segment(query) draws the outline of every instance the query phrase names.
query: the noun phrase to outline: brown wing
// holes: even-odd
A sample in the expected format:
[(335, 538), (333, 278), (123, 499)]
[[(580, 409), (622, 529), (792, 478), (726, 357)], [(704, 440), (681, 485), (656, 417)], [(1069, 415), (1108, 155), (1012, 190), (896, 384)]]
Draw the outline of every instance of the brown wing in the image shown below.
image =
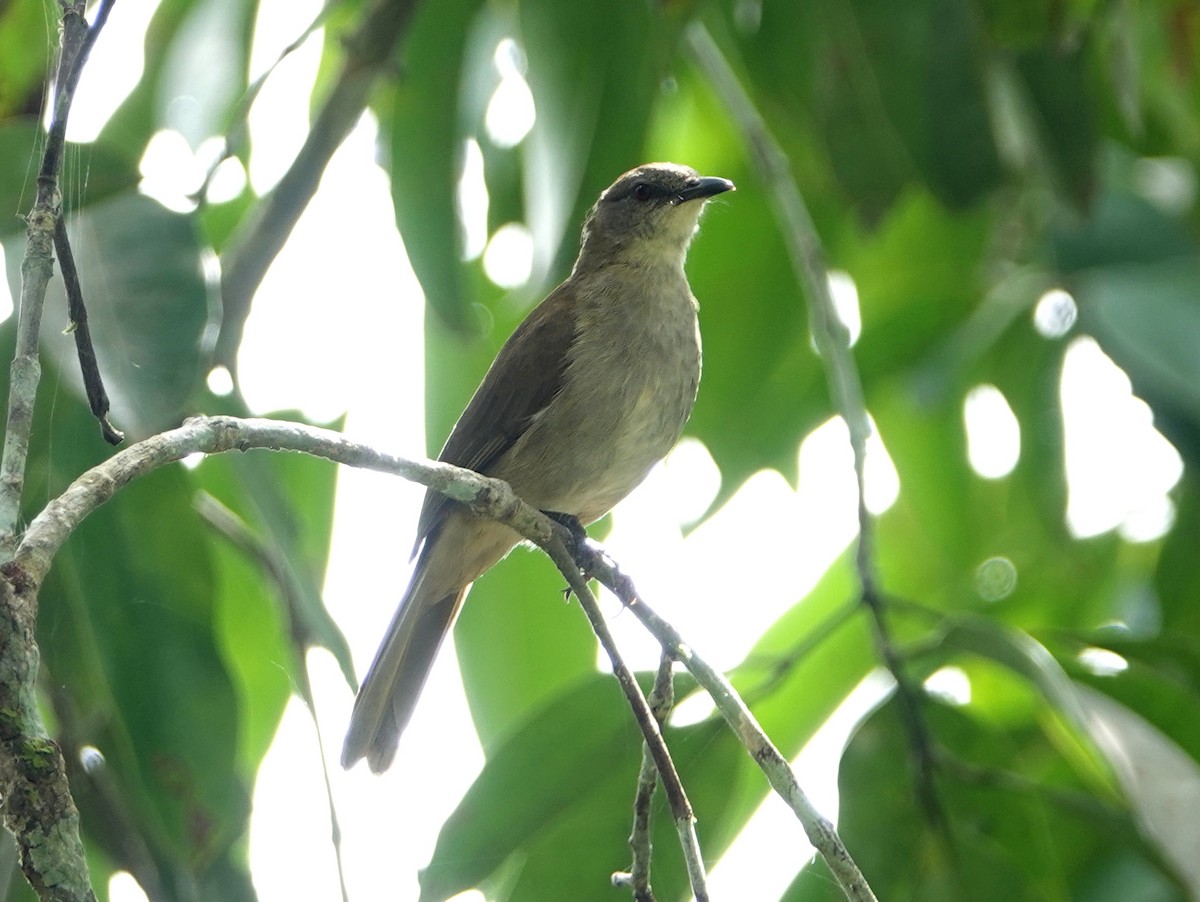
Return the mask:
[[(439, 460), (487, 474), (499, 457), (518, 439), (536, 416), (560, 390), (567, 364), (567, 352), (574, 338), (576, 314), (572, 287), (569, 282), (559, 286), (529, 314), (505, 343), (452, 431), (439, 456)], [(419, 521), (415, 550), (442, 520), (451, 502), (441, 493), (430, 490), (426, 495)]]

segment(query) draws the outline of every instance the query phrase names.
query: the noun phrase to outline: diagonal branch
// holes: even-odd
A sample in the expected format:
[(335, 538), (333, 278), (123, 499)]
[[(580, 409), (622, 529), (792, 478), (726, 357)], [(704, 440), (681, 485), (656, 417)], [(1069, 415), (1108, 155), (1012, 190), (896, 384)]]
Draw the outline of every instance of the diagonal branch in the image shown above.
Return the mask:
[(752, 713), (725, 677), (702, 658), (683, 639), (673, 626), (661, 618), (641, 599), (631, 581), (602, 553), (593, 546), (580, 547), (581, 565), (585, 571), (616, 595), (656, 639), (665, 651), (683, 664), (712, 698), (719, 712), (755, 762), (763, 771), (774, 790), (792, 809), (801, 823), (811, 844), (822, 856), (848, 899), (858, 902), (873, 902), (875, 896), (831, 823), (818, 812), (801, 788), (787, 761), (766, 735)]
[(60, 216), (56, 223), (54, 241), (67, 297), (69, 330), (74, 336), (82, 378), (91, 413), (99, 423), (103, 437), (109, 444), (118, 445), (124, 440), (124, 434), (113, 426), (108, 419), (110, 402), (103, 384), (93, 343), (81, 286), (64, 219)]
[[(612, 874), (613, 886), (628, 887), (632, 890), (634, 902), (656, 902), (650, 882), (651, 858), (651, 840), (650, 835), (652, 802), (657, 783), (657, 772), (650, 750), (647, 745), (643, 751), (643, 759), (639, 772), (634, 804), (634, 822), (629, 841), (631, 853), (631, 866), (628, 872)], [(661, 729), (674, 703), (674, 696), (672, 676), (673, 659), (665, 650), (661, 656), (655, 682), (648, 701), (655, 718)]]
[(715, 41), (703, 26), (695, 22), (687, 32), (692, 54), (739, 127), (774, 204), (795, 273), (806, 291), (811, 334), (823, 364), (835, 408), (848, 427), (857, 485), (857, 514), (859, 530), (855, 561), (861, 592), (861, 602), (870, 614), (877, 647), (885, 666), (896, 681), (898, 698), (915, 759), (917, 793), (925, 813), (935, 826), (945, 827), (945, 818), (933, 782), (934, 757), (928, 730), (919, 708), (919, 692), (905, 671), (888, 626), (883, 594), (879, 587), (873, 560), (874, 523), (864, 498), (867, 443), (873, 431), (865, 402), (861, 378), (850, 347), (848, 333), (836, 310), (830, 288), (824, 250), (786, 156)]
[(582, 530), (578, 534), (558, 523), (552, 523), (555, 529), (549, 541), (544, 543), (526, 535), (547, 553), (567, 580), (613, 666), (614, 673), (624, 693), (645, 740), (645, 746), (659, 775), (670, 806), (687, 867), (689, 880), (696, 902), (708, 902), (706, 880), (695, 827), (695, 817), (679, 776), (662, 736), (660, 725), (635, 679), (624, 663), (604, 620), (597, 600), (587, 583), (578, 561), (588, 543), (580, 541)]
[[(302, 452), (348, 465), (390, 473), (425, 485), (469, 506), (478, 515), (504, 523), (548, 553), (566, 577), (594, 624), (598, 619), (602, 640), (607, 631), (582, 572), (594, 574), (620, 597), (670, 654), (686, 666), (713, 698), (719, 710), (774, 787), (797, 814), (814, 845), (824, 857), (850, 899), (863, 902), (875, 898), (831, 824), (816, 811), (800, 789), (793, 772), (725, 678), (710, 666), (638, 597), (631, 584), (585, 543), (575, 542), (567, 529), (520, 499), (505, 482), (444, 463), (401, 458), (353, 441), (331, 430), (282, 421), (197, 416), (180, 427), (135, 444), (81, 475), (44, 509), (29, 526), (13, 560), (2, 571), (8, 583), (17, 588), (29, 607), (36, 608), (36, 595), (58, 549), (89, 514), (135, 479), (196, 452), (209, 454), (256, 449)], [(694, 846), (694, 822), (673, 806), (677, 828), (686, 844)], [(673, 769), (664, 749), (654, 757), (665, 787)], [(22, 718), (37, 718), (31, 682), (27, 684)], [(648, 741), (659, 731), (649, 708), (644, 711), (652, 726)], [(647, 705), (637, 686), (632, 683), (641, 706)], [(31, 681), (36, 674), (27, 671), (19, 679)], [(10, 677), (0, 672), (0, 685)]]

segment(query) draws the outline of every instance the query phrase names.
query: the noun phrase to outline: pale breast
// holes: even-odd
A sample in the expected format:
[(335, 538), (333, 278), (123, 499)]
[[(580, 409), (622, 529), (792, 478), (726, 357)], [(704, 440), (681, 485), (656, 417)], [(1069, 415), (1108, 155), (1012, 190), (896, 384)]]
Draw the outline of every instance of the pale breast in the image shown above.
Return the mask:
[(599, 518), (635, 487), (678, 440), (694, 403), (700, 375), (700, 352), (695, 303), (680, 270), (674, 278), (650, 280), (650, 292), (645, 280), (614, 279), (599, 286), (580, 317), (580, 329), (561, 392), (515, 445), (495, 474), (509, 480), (520, 495), (540, 508), (573, 514), (586, 522)]

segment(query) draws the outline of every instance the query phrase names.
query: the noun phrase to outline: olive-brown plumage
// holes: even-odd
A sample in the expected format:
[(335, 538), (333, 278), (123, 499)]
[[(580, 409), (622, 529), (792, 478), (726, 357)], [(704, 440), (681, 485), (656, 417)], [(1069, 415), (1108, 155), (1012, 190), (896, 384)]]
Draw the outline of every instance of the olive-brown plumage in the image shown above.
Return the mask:
[[(703, 178), (687, 167), (661, 163), (642, 166), (623, 175), (601, 195), (585, 221), (580, 253), (570, 276), (533, 310), (504, 345), (445, 444), (439, 459), (508, 481), (519, 496), (539, 509), (573, 515), (586, 525), (601, 517), (637, 485), (678, 440), (691, 411), (700, 379), (700, 346), (695, 302), (682, 267), (705, 200), (734, 186), (725, 179)], [(520, 536), (503, 525), (475, 517), (467, 509), (432, 490), (426, 496), (418, 525), (416, 570), (358, 694), (341, 757), (345, 767), (366, 756), (372, 771), (387, 769), (441, 643), (452, 626), (470, 584), (520, 542)]]

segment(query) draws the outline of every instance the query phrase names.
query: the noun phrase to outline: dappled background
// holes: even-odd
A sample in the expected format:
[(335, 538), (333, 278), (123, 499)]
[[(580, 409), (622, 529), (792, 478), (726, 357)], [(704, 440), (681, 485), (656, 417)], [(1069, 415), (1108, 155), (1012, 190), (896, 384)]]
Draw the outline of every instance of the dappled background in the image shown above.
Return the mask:
[[(1196, 199), (1200, 141), (1200, 11), (1192, 2), (889, 2), (452, 0), (397, 5), (393, 31), (364, 29), (372, 4), (164, 0), (116, 5), (78, 97), (62, 192), (117, 425), (142, 438), (194, 412), (270, 413), (334, 424), (403, 453), (435, 452), (502, 341), (574, 259), (583, 212), (620, 171), (663, 158), (736, 181), (738, 191), (711, 204), (687, 262), (705, 339), (704, 380), (684, 445), (612, 519), (611, 549), (654, 604), (730, 675), (788, 758), (819, 738), (799, 767), (882, 899), (1181, 900), (1199, 895), (1200, 745), (1200, 250)], [(338, 883), (321, 760), (302, 698), (316, 706), (328, 748), (338, 747), (352, 692), (402, 587), (419, 492), (291, 456), (263, 454), (180, 465), (140, 482), (91, 518), (61, 553), (42, 597), (43, 702), (69, 760), (98, 891), (170, 898), (335, 897)], [(330, 775), (350, 898), (416, 897), (440, 899), (482, 885), (488, 899), (614, 899), (607, 874), (624, 866), (640, 740), (577, 609), (560, 602), (561, 579), (537, 555), (518, 552), (477, 585), (454, 638), (462, 681), (447, 653), (400, 752), (398, 776)], [(743, 752), (701, 703), (666, 732), (697, 812), (700, 841), (714, 873), (714, 898), (813, 900), (840, 896)], [(933, 750), (921, 759), (858, 595), (853, 477), (780, 214), (780, 175), (764, 173), (738, 114), (760, 114), (812, 216), (878, 435), (867, 462), (872, 558), (893, 636)], [(9, 286), (16, 291), (57, 27), (54, 2), (0, 5), (0, 211)], [(49, 301), (26, 517), (108, 452), (81, 399), (61, 301)], [(318, 134), (335, 106), (354, 129), (258, 293), (237, 291), (265, 196), (301, 193), (284, 175), (311, 126)], [(659, 813), (653, 879), (660, 900), (685, 898), (686, 884), (666, 809)], [(258, 543), (236, 548), (203, 513), (214, 498), (243, 520)], [(613, 603), (609, 609), (642, 668), (655, 657)], [(719, 68), (746, 91), (736, 110), (715, 90), (711, 38)], [(13, 317), (0, 326), (0, 349), (13, 346)]]

